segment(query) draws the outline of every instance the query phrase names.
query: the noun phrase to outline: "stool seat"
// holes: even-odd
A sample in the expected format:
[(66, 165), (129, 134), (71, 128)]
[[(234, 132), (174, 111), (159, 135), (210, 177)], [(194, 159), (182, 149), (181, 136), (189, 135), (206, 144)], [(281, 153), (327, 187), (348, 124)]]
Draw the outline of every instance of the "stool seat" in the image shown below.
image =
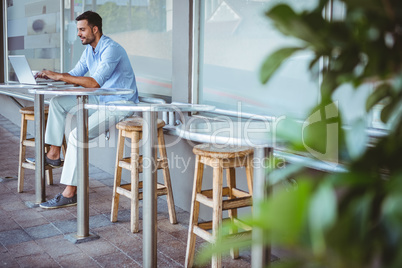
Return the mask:
[[(197, 236), (213, 244), (218, 237), (218, 232), (223, 220), (223, 211), (228, 211), (229, 220), (240, 224), (245, 231), (238, 232), (237, 227), (231, 227), (230, 232), (231, 237), (251, 237), (251, 228), (237, 218), (237, 209), (239, 208), (252, 206), (252, 191), (253, 187), (252, 176), (252, 163), (254, 150), (250, 147), (232, 146), (225, 146), (209, 144), (200, 144), (192, 148), (196, 158), (192, 197), (189, 226), (186, 254), (185, 267), (193, 267), (196, 241)], [(236, 186), (236, 181), (235, 168), (245, 166), (246, 172), (248, 192), (241, 189)], [(202, 189), (204, 166), (212, 167), (213, 171), (212, 178), (212, 189)], [(212, 221), (199, 221), (200, 204), (212, 209)], [(215, 254), (212, 258), (211, 267), (221, 267), (221, 254)], [(239, 257), (239, 249), (232, 247), (231, 252), (232, 259)], [(226, 173), (227, 186), (223, 188), (223, 173), (224, 169)]]
[[(144, 118), (136, 117), (134, 118), (130, 118), (130, 120), (119, 122), (116, 126), (117, 129), (127, 131), (142, 131), (143, 119)], [(157, 121), (157, 127), (158, 129), (163, 127), (164, 125), (165, 127), (165, 123), (163, 120), (159, 119)]]
[[(133, 117), (126, 121), (119, 122), (115, 127), (119, 130), (117, 146), (116, 165), (114, 177), (114, 182), (111, 215), (111, 222), (117, 222), (119, 202), (119, 197), (124, 196), (130, 199), (131, 211), (131, 232), (135, 233), (139, 231), (139, 200), (142, 200), (143, 194), (141, 190), (143, 187), (143, 182), (139, 180), (139, 175), (143, 170), (143, 158), (139, 153), (139, 144), (142, 137), (142, 127), (144, 120), (139, 117)], [(163, 133), (163, 127), (166, 123), (158, 118), (157, 125), (158, 148), (159, 154), (155, 162), (157, 170), (162, 170), (163, 174), (164, 183), (157, 182), (156, 196), (166, 195), (170, 222), (173, 224), (177, 223), (170, 177), (169, 168)], [(122, 176), (122, 169), (130, 170), (130, 183), (126, 184), (122, 184), (121, 178)], [(130, 153), (128, 157), (123, 157), (124, 151), (125, 139), (130, 139)]]
[(199, 144), (193, 148), (193, 153), (196, 155), (204, 156), (221, 159), (226, 158), (243, 157), (249, 155), (253, 153), (253, 148), (242, 146), (222, 146), (210, 144)]

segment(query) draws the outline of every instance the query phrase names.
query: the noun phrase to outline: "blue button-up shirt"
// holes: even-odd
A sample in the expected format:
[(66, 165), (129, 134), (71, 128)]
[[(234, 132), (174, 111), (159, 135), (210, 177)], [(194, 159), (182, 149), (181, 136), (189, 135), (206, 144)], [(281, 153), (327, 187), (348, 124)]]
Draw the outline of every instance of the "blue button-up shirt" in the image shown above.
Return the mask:
[(100, 96), (100, 102), (107, 102), (121, 100), (126, 100), (138, 103), (138, 93), (136, 83), (135, 75), (132, 68), (127, 54), (123, 47), (105, 35), (102, 35), (94, 51), (92, 47), (88, 44), (79, 61), (73, 69), (68, 73), (73, 76), (84, 76), (88, 71), (90, 77), (94, 78), (100, 86), (102, 88), (113, 88), (134, 89), (136, 94), (126, 95), (116, 95)]

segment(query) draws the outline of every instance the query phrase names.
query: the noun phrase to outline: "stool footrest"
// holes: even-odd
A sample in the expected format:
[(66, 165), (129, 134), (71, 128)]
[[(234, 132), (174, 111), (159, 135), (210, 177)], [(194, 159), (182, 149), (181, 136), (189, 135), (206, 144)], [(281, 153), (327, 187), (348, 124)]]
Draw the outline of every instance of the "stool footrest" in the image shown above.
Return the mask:
[(250, 206), (252, 206), (252, 196), (247, 196), (249, 197), (242, 197), (233, 199), (223, 200), (222, 209), (223, 210), (235, 209)]
[(242, 231), (237, 233), (225, 235), (224, 239), (229, 243), (232, 241), (235, 242), (251, 240), (252, 232), (253, 231)]
[(251, 226), (247, 224), (243, 221), (237, 218), (233, 218), (233, 222), (240, 228), (246, 231), (251, 231), (252, 229), (252, 227)]
[[(209, 189), (205, 190), (203, 190), (202, 189), (201, 194), (207, 197), (212, 199), (213, 193), (213, 189)], [(222, 196), (228, 196), (230, 192), (229, 193), (229, 188), (227, 187), (222, 187)]]
[[(117, 193), (126, 197), (131, 198), (131, 184), (124, 184), (117, 187), (116, 186), (116, 191)], [(156, 189), (157, 196), (167, 195), (167, 188), (165, 185), (158, 183), (157, 184), (157, 191)], [(139, 199), (142, 200), (143, 193), (140, 191), (142, 188), (142, 182), (140, 182), (139, 187)]]
[(29, 139), (27, 139), (22, 141), (22, 145), (30, 147), (35, 147), (35, 139), (33, 138)]
[[(204, 240), (210, 242), (208, 243), (213, 243), (214, 241), (212, 234), (205, 230), (209, 230), (212, 228), (206, 229), (202, 228), (202, 225), (204, 224), (200, 224), (197, 226), (193, 226), (193, 233), (200, 237)], [(213, 225), (211, 224), (210, 224), (211, 226)]]
[[(213, 243), (214, 239), (212, 235), (208, 230), (212, 230), (212, 221), (207, 221), (209, 222), (203, 222), (198, 224), (193, 227), (193, 233), (200, 237), (206, 241)], [(233, 239), (237, 240), (242, 239), (246, 240), (247, 239), (251, 239), (251, 227), (245, 224), (241, 221), (237, 219), (233, 219), (237, 224), (241, 225), (240, 228), (246, 230), (244, 231), (243, 231), (231, 234), (225, 236), (225, 239)], [(225, 221), (230, 221), (229, 217), (222, 220)]]
[[(22, 165), (23, 168), (28, 169), (35, 170), (35, 164), (26, 162), (23, 162)], [(51, 166), (45, 165), (45, 170), (48, 170), (53, 169)]]
[[(126, 157), (119, 161), (119, 167), (123, 168), (127, 170), (131, 170), (131, 159), (130, 157)], [(167, 161), (162, 159), (157, 158), (157, 169), (162, 169), (167, 163)], [(142, 164), (143, 160), (142, 162), (143, 157), (141, 155), (139, 158), (138, 172), (141, 173), (142, 173), (143, 169)]]
[[(226, 210), (244, 207), (251, 206), (252, 206), (252, 195), (249, 194), (242, 191), (238, 190), (240, 197), (239, 197), (235, 195), (235, 198), (231, 199), (223, 200), (222, 203), (222, 210)], [(196, 194), (196, 201), (201, 203), (209, 207), (213, 208), (212, 190), (205, 190), (207, 191), (203, 191), (200, 193)], [(229, 190), (230, 189), (226, 187), (224, 188), (223, 189), (223, 196), (228, 196)], [(232, 193), (234, 192), (233, 190)]]
[(238, 198), (245, 197), (250, 197), (251, 195), (251, 194), (245, 191), (241, 190), (237, 188), (232, 188), (232, 195)]
[[(247, 192), (239, 189), (237, 188), (232, 188), (231, 192), (230, 190), (231, 189), (227, 187), (223, 187), (222, 190), (222, 196), (230, 196), (230, 191), (234, 197), (246, 197), (250, 196), (250, 193)], [(205, 190), (201, 191), (201, 194), (207, 196), (208, 198), (212, 198), (213, 193), (213, 189), (207, 189), (209, 190)]]

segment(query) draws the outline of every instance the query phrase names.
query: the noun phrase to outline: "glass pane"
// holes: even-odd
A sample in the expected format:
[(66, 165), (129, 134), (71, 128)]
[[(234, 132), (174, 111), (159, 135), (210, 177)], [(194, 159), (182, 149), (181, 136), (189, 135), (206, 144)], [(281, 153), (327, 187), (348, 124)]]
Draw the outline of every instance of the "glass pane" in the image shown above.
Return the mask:
[(318, 78), (310, 75), (307, 64), (312, 56), (305, 53), (296, 55), (284, 64), (269, 84), (263, 86), (259, 81), (259, 73), (263, 60), (272, 52), (281, 47), (294, 45), (296, 41), (283, 36), (274, 29), (264, 14), (269, 7), (280, 2), (287, 2), (298, 10), (311, 8), (315, 6), (317, 0), (295, 1), (283, 1), (205, 0), (204, 12), (205, 18), (202, 26), (203, 32), (203, 63), (201, 70), (199, 98), (200, 103), (216, 105), (221, 108), (235, 110), (241, 106), (242, 111), (261, 114), (282, 115), (286, 114), (302, 118), (318, 100)]
[[(7, 0), (7, 29), (8, 55), (25, 55), (32, 70), (35, 71), (45, 69), (60, 71), (60, 1), (48, 0), (41, 1), (19, 0)], [(14, 71), (11, 65), (9, 65), (9, 70), (8, 81), (18, 81)]]
[[(66, 35), (65, 63), (64, 67), (66, 71), (70, 70), (76, 63), (79, 59), (84, 48), (80, 41), (76, 36), (76, 24), (75, 19), (78, 15), (87, 10), (95, 11), (100, 14), (103, 20), (103, 34), (107, 35), (124, 47), (129, 57), (136, 75), (139, 92), (150, 94), (171, 95), (172, 58), (172, 0), (160, 1), (156, 0), (82, 0), (81, 1), (75, 0), (73, 3), (66, 1), (65, 15)], [(71, 8), (75, 11), (71, 13)]]

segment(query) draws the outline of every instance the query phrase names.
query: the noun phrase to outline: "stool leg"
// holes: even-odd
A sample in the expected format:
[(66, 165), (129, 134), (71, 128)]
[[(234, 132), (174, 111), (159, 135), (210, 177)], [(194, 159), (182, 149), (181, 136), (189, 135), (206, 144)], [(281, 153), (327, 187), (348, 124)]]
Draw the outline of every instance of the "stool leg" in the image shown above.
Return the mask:
[(45, 175), (47, 182), (48, 185), (53, 185), (53, 181), (52, 168), (47, 169), (45, 171)]
[[(52, 169), (53, 168), (49, 167), (45, 170), (45, 175), (48, 185), (53, 185), (53, 178)], [(49, 150), (49, 147), (51, 146), (45, 146), (45, 152), (46, 154)]]
[(168, 161), (165, 144), (163, 132), (163, 130), (161, 127), (158, 131), (158, 146), (159, 150), (160, 158), (162, 162), (162, 168), (163, 172), (164, 184), (167, 189), (167, 200), (170, 223), (175, 224), (177, 223), (175, 208), (173, 194), (172, 190), (170, 174), (169, 170)]
[(201, 192), (202, 186), (202, 180), (203, 176), (204, 164), (200, 162), (201, 158), (199, 155), (196, 155), (195, 170), (194, 180), (193, 185), (192, 197), (190, 215), (189, 226), (187, 246), (186, 250), (186, 254), (185, 267), (192, 267), (193, 265), (195, 249), (196, 236), (193, 231), (194, 227), (198, 225), (198, 220), (200, 204), (196, 199), (197, 194)]
[[(219, 227), (221, 226), (222, 218), (222, 191), (223, 169), (223, 164), (222, 160), (217, 160), (213, 168), (213, 205), (212, 228), (212, 235), (214, 240), (217, 241), (219, 234)], [(221, 254), (216, 254), (212, 256), (212, 260), (211, 267), (215, 267), (217, 268), (222, 266), (222, 261)]]
[(253, 157), (247, 156), (246, 168), (246, 172), (247, 182), (250, 196), (251, 195), (253, 195)]
[(121, 183), (122, 168), (120, 167), (119, 162), (123, 157), (124, 147), (124, 143), (125, 139), (122, 134), (122, 130), (119, 130), (118, 136), (117, 149), (116, 157), (115, 170), (114, 177), (113, 196), (112, 200), (111, 217), (111, 222), (116, 222), (117, 220), (118, 209), (119, 203), (119, 198), (120, 194), (117, 193), (117, 187), (120, 187)]
[[(45, 170), (45, 177), (47, 181), (48, 185), (53, 185), (53, 178), (52, 169), (53, 168), (49, 167)], [(45, 153), (47, 153), (49, 151), (50, 147), (50, 145), (45, 145)], [(45, 126), (48, 126), (47, 125), (47, 115), (45, 115)], [(45, 131), (46, 131), (46, 127), (45, 127)]]
[(18, 178), (18, 191), (19, 193), (23, 192), (24, 178), (25, 169), (22, 166), (25, 160), (26, 150), (26, 146), (23, 144), (26, 139), (27, 131), (27, 121), (24, 114), (22, 114), (21, 117), (21, 122), (20, 139), (19, 158)]
[[(227, 198), (231, 199), (235, 198), (232, 191), (233, 188), (236, 188), (236, 183), (235, 168), (230, 168), (226, 169), (226, 175), (227, 183), (229, 190), (229, 197)], [(228, 215), (232, 222), (233, 224), (234, 219), (237, 218), (237, 209), (232, 209), (228, 210)], [(231, 257), (236, 260), (239, 256), (239, 249), (237, 248), (232, 248), (230, 251)], [(230, 230), (230, 234), (233, 234), (238, 232), (238, 228), (233, 228)]]
[(61, 147), (63, 155), (64, 159), (65, 158), (67, 147), (67, 143), (65, 137), (64, 135), (62, 145)]
[(49, 168), (45, 170), (45, 177), (48, 185), (53, 185), (53, 178), (52, 169), (54, 168), (50, 167)]
[(132, 132), (131, 139), (131, 232), (135, 233), (139, 231), (139, 142), (140, 138), (139, 136), (139, 132)]

